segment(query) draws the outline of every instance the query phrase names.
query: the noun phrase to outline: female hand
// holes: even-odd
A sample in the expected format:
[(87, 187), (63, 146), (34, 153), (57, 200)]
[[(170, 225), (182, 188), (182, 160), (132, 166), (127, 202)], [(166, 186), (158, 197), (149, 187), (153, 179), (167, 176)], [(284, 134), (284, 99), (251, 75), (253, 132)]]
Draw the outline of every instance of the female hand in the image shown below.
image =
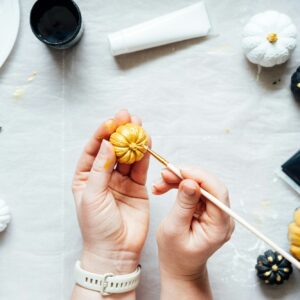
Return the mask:
[(149, 161), (147, 153), (140, 162), (130, 165), (117, 164), (113, 146), (107, 141), (116, 128), (122, 124), (131, 123), (141, 124), (139, 118), (131, 116), (126, 109), (117, 113), (114, 118), (106, 121), (100, 126), (86, 146), (77, 165), (72, 187), (76, 205), (78, 218), (83, 238), (83, 253), (81, 259), (81, 267), (88, 271), (100, 274), (106, 273), (125, 274), (133, 272), (138, 266), (141, 251), (147, 235), (149, 223), (149, 207), (147, 191), (145, 186)]
[[(169, 214), (160, 225), (157, 233), (157, 237), (162, 283), (162, 299), (209, 299), (211, 297), (206, 268), (206, 263), (209, 257), (227, 241), (229, 240), (234, 228), (234, 223), (232, 219), (209, 201), (201, 196), (200, 186), (229, 206), (229, 199), (226, 187), (214, 176), (199, 169), (194, 169), (181, 170), (182, 176), (186, 179), (181, 181), (177, 176), (167, 170), (162, 171), (162, 180), (153, 184), (153, 194), (163, 194), (173, 188), (178, 188), (177, 198), (173, 208)], [(185, 293), (189, 290), (189, 294)]]

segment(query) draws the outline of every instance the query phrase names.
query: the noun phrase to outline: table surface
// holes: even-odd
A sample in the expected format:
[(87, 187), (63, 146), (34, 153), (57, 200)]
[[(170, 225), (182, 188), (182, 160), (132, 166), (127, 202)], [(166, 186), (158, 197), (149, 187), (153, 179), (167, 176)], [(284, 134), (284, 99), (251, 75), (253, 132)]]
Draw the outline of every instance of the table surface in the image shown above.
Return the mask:
[[(0, 235), (0, 300), (17, 300), (68, 299), (73, 285), (73, 266), (81, 251), (81, 238), (76, 218), (70, 186), (75, 164), (84, 144), (100, 122), (125, 107), (142, 117), (145, 127), (153, 137), (154, 148), (174, 162), (199, 165), (217, 174), (229, 186), (232, 208), (288, 251), (287, 228), (295, 208), (300, 206), (299, 195), (276, 176), (275, 172), (283, 162), (299, 149), (300, 123), (300, 110), (289, 90), (290, 76), (299, 64), (300, 56), (299, 44), (288, 63), (281, 66), (263, 70), (257, 79), (257, 67), (247, 62), (241, 50), (241, 29), (253, 14), (272, 8), (290, 15), (299, 29), (298, 1), (265, 1), (206, 0), (207, 7), (213, 27), (211, 37), (182, 42), (113, 59), (110, 53), (107, 40), (108, 33), (194, 3), (194, 0), (143, 0), (77, 1), (83, 13), (85, 33), (79, 45), (67, 51), (51, 50), (39, 42), (31, 32), (28, 19), (33, 0), (21, 0), (21, 27), (16, 45), (9, 59), (0, 71), (0, 119), (2, 130), (0, 137), (0, 195), (11, 208), (13, 219), (7, 230)], [(254, 266), (258, 255), (269, 248), (237, 224), (233, 238), (209, 260), (209, 272), (215, 299), (295, 299), (300, 297), (299, 286), (300, 275), (297, 271), (285, 285), (278, 287), (263, 286), (256, 278)], [(138, 291), (138, 298), (145, 300), (159, 299), (159, 281), (155, 233), (158, 225), (173, 203), (175, 194), (171, 193), (160, 197), (151, 196), (151, 225), (142, 260), (143, 270), (142, 281)], [(160, 167), (157, 162), (151, 161), (148, 186), (159, 175)]]

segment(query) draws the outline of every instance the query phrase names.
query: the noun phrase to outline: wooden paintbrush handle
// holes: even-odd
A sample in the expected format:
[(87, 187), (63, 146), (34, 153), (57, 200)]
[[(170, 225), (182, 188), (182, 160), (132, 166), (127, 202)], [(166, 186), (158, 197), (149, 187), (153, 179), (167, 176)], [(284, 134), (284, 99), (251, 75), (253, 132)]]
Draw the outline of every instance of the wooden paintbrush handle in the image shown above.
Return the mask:
[[(296, 259), (290, 254), (277, 245), (277, 244), (267, 237), (265, 235), (255, 228), (244, 219), (237, 214), (230, 208), (218, 199), (212, 195), (202, 188), (200, 188), (201, 194), (207, 199), (222, 210), (247, 229), (270, 246), (273, 249), (279, 253), (298, 268), (299, 270), (300, 268), (300, 262)], [(167, 168), (181, 179), (184, 179), (181, 174), (180, 170), (172, 164), (168, 163)]]

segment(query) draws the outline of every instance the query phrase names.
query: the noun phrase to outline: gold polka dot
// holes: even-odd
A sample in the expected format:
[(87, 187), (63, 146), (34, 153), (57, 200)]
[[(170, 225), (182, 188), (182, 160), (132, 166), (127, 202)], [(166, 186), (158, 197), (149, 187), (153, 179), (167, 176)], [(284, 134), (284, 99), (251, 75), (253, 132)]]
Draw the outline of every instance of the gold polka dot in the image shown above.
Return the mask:
[(276, 264), (272, 266), (272, 270), (275, 272), (279, 271), (278, 270), (278, 266)]
[(286, 273), (287, 273), (291, 270), (289, 268), (285, 268), (282, 270)]
[(265, 278), (266, 277), (270, 276), (271, 272), (272, 271), (268, 271), (264, 273)]

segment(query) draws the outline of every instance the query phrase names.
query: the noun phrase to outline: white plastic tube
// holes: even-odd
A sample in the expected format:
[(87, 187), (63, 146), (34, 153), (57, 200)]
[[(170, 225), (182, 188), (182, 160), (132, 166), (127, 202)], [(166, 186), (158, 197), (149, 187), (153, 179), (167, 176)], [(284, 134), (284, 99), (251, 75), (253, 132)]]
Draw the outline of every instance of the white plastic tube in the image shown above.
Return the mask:
[(114, 56), (120, 55), (171, 43), (198, 37), (206, 36), (210, 30), (211, 27), (204, 2), (200, 2), (182, 9), (154, 19), (119, 31), (108, 35), (112, 54)]

